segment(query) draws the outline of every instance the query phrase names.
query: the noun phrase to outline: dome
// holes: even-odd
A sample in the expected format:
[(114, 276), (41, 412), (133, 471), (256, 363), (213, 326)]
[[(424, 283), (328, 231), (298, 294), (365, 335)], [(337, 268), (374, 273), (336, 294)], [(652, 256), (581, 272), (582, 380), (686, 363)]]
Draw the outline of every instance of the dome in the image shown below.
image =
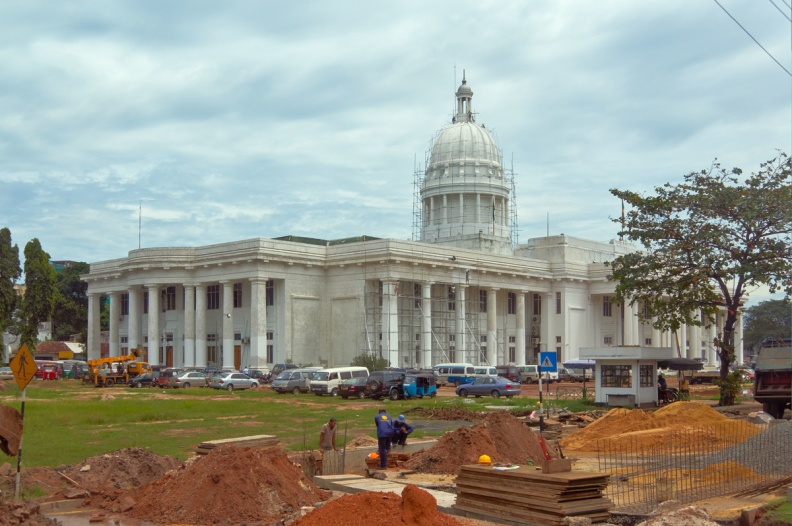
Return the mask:
[(482, 126), (469, 122), (458, 122), (447, 127), (440, 133), (432, 146), (428, 169), (453, 162), (474, 162), (494, 168), (500, 167), (500, 151), (494, 139), (487, 129)]

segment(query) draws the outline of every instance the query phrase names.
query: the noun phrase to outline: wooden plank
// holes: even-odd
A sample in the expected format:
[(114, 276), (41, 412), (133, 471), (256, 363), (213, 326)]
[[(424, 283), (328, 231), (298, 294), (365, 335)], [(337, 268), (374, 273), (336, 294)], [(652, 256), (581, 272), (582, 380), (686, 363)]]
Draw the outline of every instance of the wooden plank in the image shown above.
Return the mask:
[(490, 494), (473, 496), (469, 495), (457, 495), (457, 502), (469, 503), (474, 502), (487, 506), (494, 503), (513, 510), (521, 510), (532, 511), (537, 510), (551, 514), (557, 514), (562, 516), (583, 514), (591, 512), (608, 511), (612, 504), (609, 499), (603, 497), (572, 503), (566, 503), (562, 504), (549, 502), (535, 501), (531, 503), (523, 503), (519, 504), (509, 500), (498, 499), (496, 492)]
[(599, 498), (603, 492), (595, 491), (577, 494), (573, 496), (562, 498), (554, 498), (549, 496), (528, 491), (512, 491), (506, 492), (496, 488), (478, 487), (473, 487), (456, 484), (457, 495), (476, 494), (489, 494), (493, 493), (500, 496), (505, 499), (510, 499), (516, 502), (551, 501), (552, 502), (572, 502), (594, 498)]
[(609, 478), (609, 474), (598, 472), (588, 472), (576, 471), (547, 474), (539, 472), (535, 466), (521, 466), (516, 469), (510, 470), (498, 470), (491, 466), (466, 465), (461, 467), (460, 474), (468, 472), (471, 473), (488, 475), (494, 473), (500, 474), (510, 478), (543, 481), (550, 483), (573, 484), (579, 481), (587, 481), (593, 478)]

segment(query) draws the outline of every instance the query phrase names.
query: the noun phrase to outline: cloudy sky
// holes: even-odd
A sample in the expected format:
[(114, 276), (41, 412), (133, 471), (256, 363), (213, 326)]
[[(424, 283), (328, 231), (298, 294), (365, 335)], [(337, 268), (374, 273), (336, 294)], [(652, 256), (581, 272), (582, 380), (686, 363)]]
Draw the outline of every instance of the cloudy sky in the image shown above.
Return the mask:
[[(712, 0), (566, 0), (352, 2), (191, 1), (4, 2), (0, 7), (0, 226), (8, 226), (20, 248), (36, 236), (53, 258), (90, 262), (121, 257), (139, 246), (189, 246), (291, 234), (331, 239), (363, 234), (406, 239), (412, 237), (413, 178), (435, 133), (451, 120), (455, 91), (465, 69), (479, 121), (495, 132), (506, 161), (514, 166), (520, 240), (543, 235), (549, 231), (604, 241), (615, 237), (620, 205), (608, 192), (611, 187), (644, 191), (710, 165), (715, 160), (752, 171), (790, 145), (790, 76)], [(789, 0), (718, 0), (785, 69), (790, 69)]]

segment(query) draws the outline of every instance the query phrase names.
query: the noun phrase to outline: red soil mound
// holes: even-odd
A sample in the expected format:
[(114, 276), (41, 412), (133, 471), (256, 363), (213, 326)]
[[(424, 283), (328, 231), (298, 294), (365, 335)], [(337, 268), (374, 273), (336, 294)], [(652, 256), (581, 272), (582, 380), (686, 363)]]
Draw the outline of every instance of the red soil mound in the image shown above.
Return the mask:
[(409, 485), (404, 488), (401, 497), (393, 493), (365, 492), (352, 495), (346, 495), (326, 504), (294, 522), (292, 526), (357, 526), (361, 525), (372, 526), (393, 526), (397, 525), (412, 526), (463, 526), (463, 523), (452, 517), (437, 510), (436, 500), (427, 492), (413, 485)]

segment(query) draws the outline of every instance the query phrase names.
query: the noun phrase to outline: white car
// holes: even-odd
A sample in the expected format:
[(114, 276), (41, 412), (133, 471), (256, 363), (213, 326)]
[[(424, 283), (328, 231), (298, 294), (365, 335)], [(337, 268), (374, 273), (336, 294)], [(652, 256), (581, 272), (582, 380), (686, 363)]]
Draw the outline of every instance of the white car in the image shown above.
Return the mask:
[(229, 372), (227, 373), (222, 373), (214, 376), (210, 379), (209, 386), (210, 387), (218, 389), (225, 389), (229, 391), (259, 387), (259, 382), (242, 373), (238, 372)]
[(12, 371), (10, 367), (0, 367), (0, 380), (6, 380), (13, 379), (14, 377)]

